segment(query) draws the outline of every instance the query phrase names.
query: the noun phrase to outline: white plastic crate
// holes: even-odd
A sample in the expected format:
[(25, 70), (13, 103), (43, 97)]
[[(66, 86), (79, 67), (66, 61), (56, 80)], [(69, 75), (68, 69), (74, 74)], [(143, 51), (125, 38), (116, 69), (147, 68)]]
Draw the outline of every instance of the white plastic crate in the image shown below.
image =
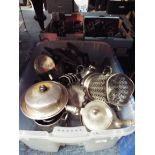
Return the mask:
[[(29, 146), (30, 148), (48, 152), (57, 152), (60, 146), (65, 144), (78, 145), (83, 145), (87, 152), (95, 151), (113, 147), (122, 136), (126, 136), (134, 132), (134, 127), (129, 127), (118, 129), (105, 130), (98, 132), (94, 131), (88, 132), (84, 126), (70, 127), (55, 127), (51, 133), (45, 131), (41, 131), (32, 120), (24, 116), (20, 110), (19, 114), (20, 114), (19, 126), (20, 130), (19, 135), (19, 140)], [(97, 65), (100, 65), (103, 61), (106, 58), (110, 59), (112, 67), (114, 72), (121, 72), (121, 69), (117, 60), (113, 54), (112, 49), (108, 44), (103, 42), (87, 41), (68, 41), (76, 45), (80, 50), (89, 54), (91, 59), (97, 62)], [(29, 86), (33, 84), (35, 79), (36, 79), (36, 75), (33, 68), (33, 58), (40, 53), (45, 45), (49, 47), (55, 48), (60, 47), (65, 49), (67, 41), (56, 41), (54, 42), (41, 43), (38, 47), (33, 50), (32, 58), (20, 80), (20, 101), (23, 94)], [(131, 98), (127, 107), (124, 107), (120, 115), (122, 119), (134, 119), (134, 100), (135, 99)]]

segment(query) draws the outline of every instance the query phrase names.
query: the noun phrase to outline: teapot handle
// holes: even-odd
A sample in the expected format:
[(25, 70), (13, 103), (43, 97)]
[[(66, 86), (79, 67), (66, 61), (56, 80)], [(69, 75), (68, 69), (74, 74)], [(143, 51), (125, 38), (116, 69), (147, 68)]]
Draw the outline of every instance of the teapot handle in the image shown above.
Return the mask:
[(105, 75), (109, 75), (112, 74), (112, 67), (108, 66), (107, 66), (103, 69), (102, 73)]
[(53, 78), (51, 74), (49, 72), (48, 76), (50, 80), (53, 80)]
[(68, 112), (64, 112), (61, 117), (60, 119), (65, 122), (67, 120), (68, 116)]

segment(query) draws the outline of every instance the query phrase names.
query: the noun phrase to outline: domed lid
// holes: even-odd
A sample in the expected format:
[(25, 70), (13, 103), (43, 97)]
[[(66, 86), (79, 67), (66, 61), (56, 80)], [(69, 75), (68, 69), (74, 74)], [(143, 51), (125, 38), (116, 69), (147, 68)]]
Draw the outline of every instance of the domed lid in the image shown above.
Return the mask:
[(111, 125), (113, 118), (112, 112), (110, 108), (106, 103), (102, 101), (97, 101), (95, 100), (90, 102), (81, 110), (82, 118), (83, 122), (89, 130), (101, 130), (106, 129)]
[(65, 105), (67, 104), (68, 100), (68, 93), (65, 87), (59, 83), (51, 81), (44, 81), (35, 84), (30, 87), (26, 92), (21, 105), (21, 108), (24, 114), (32, 119), (40, 120), (41, 119), (46, 119), (52, 117), (56, 115), (61, 111), (62, 111)]

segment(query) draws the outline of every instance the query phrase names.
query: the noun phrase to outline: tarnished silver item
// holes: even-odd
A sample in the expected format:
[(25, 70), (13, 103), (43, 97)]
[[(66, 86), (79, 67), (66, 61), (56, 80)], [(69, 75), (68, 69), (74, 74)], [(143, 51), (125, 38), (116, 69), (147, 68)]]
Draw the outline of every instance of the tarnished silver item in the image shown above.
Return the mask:
[(42, 120), (34, 120), (34, 121), (40, 129), (46, 131), (51, 132), (55, 126), (59, 126), (63, 124), (66, 124), (66, 121), (68, 117), (68, 113), (66, 112), (62, 112), (60, 116), (59, 115), (56, 119), (52, 120), (54, 119)]
[(134, 84), (131, 79), (129, 79), (126, 75), (121, 73), (116, 73), (118, 74), (112, 74), (108, 79), (106, 82), (106, 88), (107, 98), (109, 103), (114, 105), (117, 106), (123, 106), (127, 104), (131, 95), (133, 94), (134, 90)]
[(53, 78), (51, 74), (48, 72), (50, 71), (54, 69), (55, 69), (56, 65), (55, 67), (55, 63), (53, 59), (47, 55), (43, 54), (42, 54), (38, 56), (37, 56), (34, 61), (34, 67), (35, 71), (39, 74), (43, 74), (48, 73), (49, 79), (52, 80)]
[(82, 116), (82, 122), (86, 127), (87, 129), (92, 130), (99, 130), (112, 129), (124, 127), (130, 126), (134, 126), (135, 121), (133, 120), (122, 120), (118, 119), (115, 113), (106, 102), (94, 100), (94, 101), (89, 102), (85, 107), (81, 109), (80, 113)]
[(50, 118), (55, 116), (61, 112), (65, 107), (68, 102), (68, 92), (66, 88), (61, 84), (57, 82), (51, 81), (44, 81), (37, 83), (28, 88), (23, 98), (21, 105), (21, 109), (24, 114), (28, 117), (35, 120), (41, 120)]

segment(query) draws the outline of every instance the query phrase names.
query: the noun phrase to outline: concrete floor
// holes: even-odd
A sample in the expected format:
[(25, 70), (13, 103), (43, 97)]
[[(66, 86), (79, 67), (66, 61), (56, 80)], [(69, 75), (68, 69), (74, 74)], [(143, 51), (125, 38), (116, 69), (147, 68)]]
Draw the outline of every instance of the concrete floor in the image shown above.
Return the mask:
[[(19, 18), (21, 25), (20, 29), (19, 38), (21, 42), (19, 45), (19, 50), (20, 74), (22, 74), (22, 72), (26, 66), (26, 63), (30, 56), (33, 51), (31, 50), (34, 45), (39, 41), (39, 37), (38, 37), (40, 30), (38, 23), (33, 19), (34, 15), (34, 13), (33, 8), (23, 7), (22, 6), (22, 10), (24, 17), (25, 21), (28, 32), (25, 32), (24, 30), (24, 26), (22, 22), (21, 14), (19, 11)], [(99, 151), (91, 153), (86, 153), (83, 147), (77, 146), (68, 146), (62, 147), (58, 153), (47, 153), (34, 150), (31, 149), (24, 144), (20, 142), (19, 145), (19, 155), (118, 155), (119, 153), (117, 146), (114, 147), (110, 149), (107, 149), (103, 151)], [(44, 13), (47, 15), (47, 21), (46, 19), (45, 25), (47, 25), (49, 23), (50, 19), (50, 15), (47, 14), (47, 12)]]
[[(31, 50), (34, 45), (39, 41), (39, 37), (40, 29), (39, 24), (34, 20), (34, 16), (35, 14), (33, 8), (26, 7), (22, 7), (22, 11), (24, 18), (24, 19), (26, 26), (26, 30), (28, 31), (25, 31), (25, 29), (21, 13), (19, 10), (19, 26), (20, 24), (19, 33), (19, 38), (20, 42), (19, 47), (19, 67), (20, 75), (21, 75), (23, 71), (25, 66), (26, 66), (26, 63), (29, 58), (30, 53), (32, 52)], [(47, 20), (45, 21), (45, 25), (46, 27), (50, 20), (50, 16), (45, 10), (46, 17), (47, 15)]]

